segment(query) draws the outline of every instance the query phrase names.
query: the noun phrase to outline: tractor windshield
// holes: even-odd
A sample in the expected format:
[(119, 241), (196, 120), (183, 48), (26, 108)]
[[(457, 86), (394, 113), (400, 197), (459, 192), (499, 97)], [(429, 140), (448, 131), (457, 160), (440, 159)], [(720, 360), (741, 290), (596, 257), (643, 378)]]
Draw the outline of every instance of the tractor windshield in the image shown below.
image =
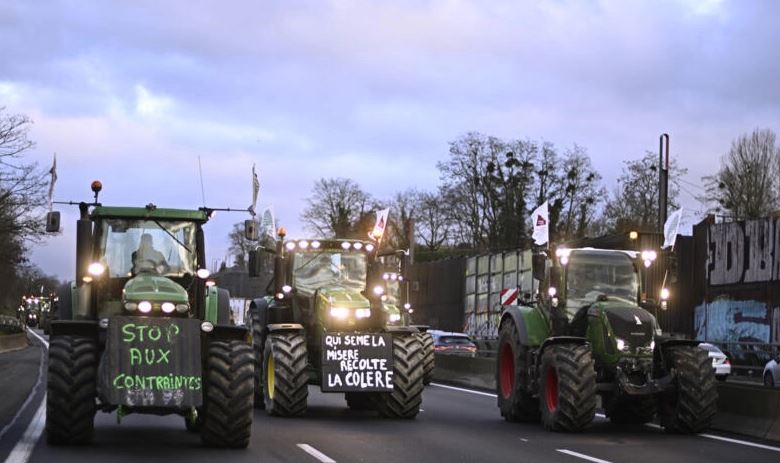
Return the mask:
[(639, 287), (639, 275), (632, 259), (626, 254), (621, 252), (587, 251), (573, 251), (567, 267), (567, 305), (571, 308), (577, 308), (594, 302), (601, 296), (606, 296), (610, 298), (618, 298), (633, 304), (637, 304)]
[(395, 280), (387, 280), (387, 289), (386, 293), (387, 299), (385, 303), (393, 305), (400, 306), (401, 300), (401, 287), (400, 283), (397, 279)]
[(99, 261), (106, 266), (106, 271), (110, 278), (127, 277), (142, 273), (151, 273), (174, 277), (194, 274), (196, 270), (196, 224), (186, 221), (137, 220), (131, 219), (105, 219), (98, 228)]
[(363, 290), (366, 286), (367, 264), (366, 255), (361, 252), (346, 252), (334, 249), (308, 251), (300, 250), (294, 253), (293, 276), (293, 283), (298, 290), (311, 293), (321, 288), (336, 286), (359, 290)]

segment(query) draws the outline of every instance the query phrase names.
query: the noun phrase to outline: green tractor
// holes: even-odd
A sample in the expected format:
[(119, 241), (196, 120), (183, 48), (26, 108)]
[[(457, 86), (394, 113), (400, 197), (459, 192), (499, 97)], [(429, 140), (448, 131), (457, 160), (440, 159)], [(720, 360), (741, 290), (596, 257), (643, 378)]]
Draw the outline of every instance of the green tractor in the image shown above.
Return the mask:
[(408, 326), (418, 330), (417, 334), (423, 347), (423, 385), (429, 385), (432, 381), (435, 364), (434, 343), (432, 335), (427, 332), (430, 326), (413, 324), (412, 317), (413, 310), (409, 299), (409, 280), (407, 271), (408, 263), (408, 252), (401, 250), (379, 254), (374, 275), (370, 275), (369, 288), (381, 284), (384, 288), (384, 293), (381, 298), (382, 306), (386, 313), (389, 326)]
[(297, 416), (306, 412), (309, 384), (319, 386), (323, 392), (344, 393), (348, 406), (353, 409), (374, 409), (383, 417), (412, 419), (419, 413), (423, 388), (423, 349), (417, 328), (387, 325), (387, 314), (382, 306), (383, 285), (368, 286), (369, 276), (377, 272), (374, 242), (351, 240), (284, 240), (284, 233), (280, 228), (279, 239), (250, 253), (250, 276), (273, 275), (265, 296), (250, 302), (250, 309), (256, 365), (255, 386), (255, 403), (272, 416)]
[(496, 385), (500, 412), (507, 421), (541, 421), (548, 430), (575, 432), (586, 428), (594, 419), (598, 395), (608, 418), (614, 423), (646, 423), (658, 415), (666, 432), (697, 433), (708, 428), (716, 411), (717, 389), (711, 361), (696, 341), (673, 339), (662, 335), (655, 318), (649, 310), (657, 306), (653, 300), (642, 300), (642, 271), (652, 263), (656, 253), (585, 248), (581, 249), (557, 249), (554, 265), (548, 269), (544, 257), (534, 260), (534, 272), (547, 282), (538, 303), (507, 308), (501, 315)]
[[(229, 294), (207, 280), (203, 225), (209, 220), (210, 210), (162, 209), (150, 204), (145, 207), (106, 207), (96, 201), (101, 185), (94, 181), (95, 200), (91, 203), (79, 203), (80, 217), (77, 223), (76, 280), (60, 289), (57, 302), (57, 317), (50, 324), (46, 420), (47, 441), (54, 445), (86, 444), (92, 441), (96, 411), (116, 412), (118, 419), (130, 413), (182, 415), (188, 430), (198, 432), (205, 446), (243, 448), (249, 444), (252, 418), (253, 359), (248, 329), (229, 325)], [(46, 231), (59, 231), (59, 212), (49, 212)]]

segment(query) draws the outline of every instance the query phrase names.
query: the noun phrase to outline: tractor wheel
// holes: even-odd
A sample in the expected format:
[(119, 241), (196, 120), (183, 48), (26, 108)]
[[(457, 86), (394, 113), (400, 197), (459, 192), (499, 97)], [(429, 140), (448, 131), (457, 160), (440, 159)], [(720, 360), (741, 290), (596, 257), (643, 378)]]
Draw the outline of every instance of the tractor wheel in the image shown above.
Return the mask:
[(376, 406), (380, 415), (387, 418), (397, 418), (410, 419), (417, 416), (422, 401), (423, 383), (423, 349), (418, 337), (414, 335), (401, 335), (393, 335), (393, 391), (378, 393), (376, 397)]
[(652, 421), (657, 412), (656, 397), (640, 397), (638, 398), (628, 398), (615, 400), (611, 407), (606, 410), (606, 413), (612, 423), (619, 424), (643, 424)]
[(718, 397), (715, 376), (711, 361), (706, 351), (696, 346), (678, 346), (670, 348), (666, 353), (669, 359), (671, 368), (676, 377), (674, 382), (675, 388), (662, 395), (662, 405), (661, 422), (667, 432), (674, 433), (698, 433), (708, 428), (716, 411)]
[(246, 448), (250, 440), (253, 409), (252, 399), (253, 377), (253, 362), (251, 346), (242, 341), (214, 341), (209, 343), (205, 365), (203, 407), (201, 429), (201, 440), (206, 446), (233, 448)]
[(539, 407), (538, 400), (533, 398), (525, 388), (527, 381), (527, 347), (521, 344), (515, 325), (511, 322), (506, 322), (501, 328), (499, 339), (498, 364), (496, 372), (496, 378), (498, 405), (502, 415), (506, 421), (515, 422), (535, 422), (539, 420)]
[(374, 402), (374, 394), (367, 392), (347, 392), (345, 395), (345, 399), (348, 407), (353, 410), (363, 411), (364, 410), (373, 410), (377, 408)]
[(420, 333), (417, 335), (423, 347), (423, 384), (428, 385), (432, 382), (435, 363), (434, 348), (434, 343), (432, 335), (426, 332), (427, 333)]
[(96, 411), (96, 390), (98, 357), (97, 344), (94, 339), (80, 336), (57, 336), (52, 339), (49, 348), (46, 420), (47, 442), (53, 445), (87, 444), (92, 441), (94, 428), (94, 418)]
[(250, 311), (250, 318), (252, 333), (252, 337), (253, 357), (255, 366), (254, 369), (254, 406), (259, 408), (264, 406), (263, 379), (263, 351), (265, 341), (262, 336), (263, 332), (263, 327), (260, 322), (260, 316), (256, 309)]
[(265, 410), (271, 416), (291, 417), (303, 414), (307, 410), (308, 382), (307, 368), (308, 356), (305, 336), (300, 332), (285, 332), (287, 333), (270, 334), (265, 343), (262, 373)]
[(546, 348), (542, 356), (540, 375), (540, 406), (542, 421), (546, 429), (554, 431), (579, 432), (589, 425), (594, 420), (596, 404), (596, 377), (590, 349), (588, 345), (558, 344)]

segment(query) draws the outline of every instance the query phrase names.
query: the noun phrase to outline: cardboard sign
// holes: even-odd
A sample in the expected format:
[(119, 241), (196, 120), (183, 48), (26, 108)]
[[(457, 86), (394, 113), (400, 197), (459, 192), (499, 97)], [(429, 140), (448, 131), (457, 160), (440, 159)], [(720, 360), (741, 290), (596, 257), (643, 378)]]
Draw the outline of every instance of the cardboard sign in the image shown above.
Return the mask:
[(101, 368), (101, 395), (112, 404), (128, 406), (169, 407), (183, 407), (200, 406), (202, 402), (202, 391), (200, 325), (199, 320), (146, 317), (115, 317), (110, 320), (105, 352)]
[(393, 390), (393, 345), (392, 334), (333, 333), (328, 333), (323, 336), (322, 381), (322, 390), (326, 392), (388, 392)]

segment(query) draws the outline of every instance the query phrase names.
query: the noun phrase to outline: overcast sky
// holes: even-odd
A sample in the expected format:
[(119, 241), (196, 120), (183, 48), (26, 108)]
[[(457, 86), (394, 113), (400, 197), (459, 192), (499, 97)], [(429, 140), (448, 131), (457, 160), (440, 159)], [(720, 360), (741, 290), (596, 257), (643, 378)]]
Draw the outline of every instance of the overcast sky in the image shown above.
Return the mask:
[[(25, 113), (35, 121), (30, 136), (38, 144), (29, 157), (46, 166), (58, 154), (57, 200), (88, 200), (90, 180), (101, 179), (103, 204), (196, 207), (202, 205), (197, 158), (202, 162), (207, 205), (245, 208), (251, 201), (251, 165), (256, 162), (262, 185), (260, 204), (272, 206), (292, 237), (304, 234), (298, 219), (314, 181), (322, 177), (350, 177), (379, 199), (409, 187), (434, 190), (439, 182), (436, 162), (447, 157), (447, 142), (471, 130), (507, 138), (545, 139), (564, 149), (574, 143), (585, 146), (611, 190), (625, 160), (641, 157), (646, 150), (657, 151), (660, 132), (670, 133), (672, 156), (690, 171), (685, 180), (699, 185), (701, 176), (713, 173), (733, 138), (758, 126), (780, 130), (779, 2), (701, 0), (635, 1), (281, 1), (104, 1), (5, 1), (0, 4), (0, 105), (9, 113)], [(63, 210), (65, 232), (33, 251), (33, 261), (49, 273), (69, 278), (73, 274), (75, 211)], [(206, 226), (209, 260), (225, 257), (230, 225), (246, 218), (239, 214), (221, 214)], [(689, 195), (700, 193), (695, 186), (683, 184), (682, 202), (692, 210), (702, 209)]]

